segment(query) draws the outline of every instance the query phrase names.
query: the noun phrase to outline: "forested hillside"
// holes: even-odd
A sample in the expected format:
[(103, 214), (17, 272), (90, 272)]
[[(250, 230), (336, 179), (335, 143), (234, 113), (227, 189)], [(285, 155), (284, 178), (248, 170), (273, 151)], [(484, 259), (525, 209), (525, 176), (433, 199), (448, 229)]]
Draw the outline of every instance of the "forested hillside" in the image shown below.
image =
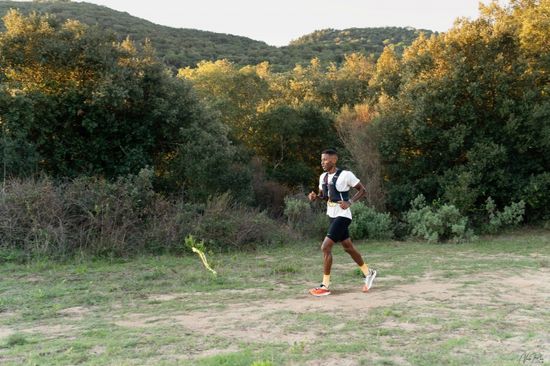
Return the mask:
[[(243, 248), (287, 238), (273, 219), (286, 215), (286, 225), (305, 236), (320, 238), (326, 231), (323, 213), (306, 201), (306, 194), (318, 187), (320, 152), (331, 146), (339, 151), (338, 166), (353, 170), (366, 186), (367, 197), (353, 206), (355, 227), (349, 227), (354, 238), (386, 238), (412, 236), (433, 241), (465, 241), (477, 233), (493, 233), (523, 222), (550, 226), (550, 26), (550, 0), (514, 0), (508, 5), (481, 6), (479, 19), (460, 19), (448, 32), (429, 36), (421, 34), (401, 52), (405, 40), (395, 29), (394, 46), (385, 46), (379, 57), (372, 57), (367, 49), (349, 54), (346, 45), (361, 37), (361, 30), (315, 32), (275, 51), (303, 48), (304, 63), (282, 73), (268, 61), (244, 65), (232, 60), (210, 60), (222, 55), (212, 54), (192, 67), (178, 67), (177, 73), (167, 72), (165, 62), (156, 56), (158, 45), (111, 32), (107, 26), (36, 13), (11, 10), (3, 17), (4, 30), (0, 32), (0, 160), (2, 183), (0, 194), (0, 247), (22, 253), (65, 255), (85, 251), (101, 255), (126, 255), (140, 251), (181, 251), (182, 239), (190, 234), (220, 248)], [(331, 41), (340, 39), (339, 64), (328, 64), (314, 55), (332, 54)], [(46, 4), (55, 15), (65, 6), (78, 8), (79, 4)], [(381, 31), (364, 42), (378, 41), (387, 36)]]
[[(274, 47), (262, 42), (239, 36), (189, 29), (179, 29), (158, 25), (123, 12), (116, 11), (109, 8), (88, 3), (75, 3), (67, 1), (33, 2), (0, 1), (0, 13), (3, 17), (10, 8), (18, 8), (24, 15), (34, 11), (51, 14), (62, 19), (75, 19), (89, 25), (99, 25), (103, 28), (114, 31), (119, 40), (129, 37), (138, 43), (150, 39), (160, 58), (170, 66), (177, 68), (196, 65), (199, 61), (225, 59), (242, 66), (267, 61), (272, 65), (273, 70), (280, 71), (292, 69), (296, 64), (307, 64), (312, 58), (317, 57), (324, 63), (334, 62), (341, 63), (345, 53), (360, 52), (377, 57), (382, 51), (385, 45), (394, 44), (400, 50), (406, 45), (411, 44), (421, 31), (409, 28), (359, 28), (344, 30), (336, 30), (330, 29), (318, 31), (304, 36), (284, 47)], [(428, 35), (432, 31), (422, 30)]]
[(316, 57), (323, 61), (328, 60), (333, 61), (339, 64), (343, 61), (345, 54), (357, 52), (378, 58), (386, 45), (394, 45), (396, 50), (399, 54), (403, 52), (404, 47), (408, 46), (422, 33), (428, 36), (433, 32), (426, 30), (417, 30), (413, 28), (391, 27), (381, 27), (379, 28), (352, 28), (343, 30), (327, 29), (316, 31), (291, 42), (289, 46), (284, 47), (285, 52), (296, 55), (297, 59), (306, 57), (306, 59)]

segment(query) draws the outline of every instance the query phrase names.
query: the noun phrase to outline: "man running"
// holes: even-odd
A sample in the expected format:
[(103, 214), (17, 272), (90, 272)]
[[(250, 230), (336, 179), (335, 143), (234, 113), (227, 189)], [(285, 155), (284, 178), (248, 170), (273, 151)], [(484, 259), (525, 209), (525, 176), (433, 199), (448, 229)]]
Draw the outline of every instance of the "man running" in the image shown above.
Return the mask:
[[(337, 152), (332, 149), (322, 151), (321, 164), (324, 171), (319, 180), (319, 195), (312, 191), (308, 196), (309, 200), (323, 199), (327, 201), (327, 214), (331, 220), (327, 236), (325, 237), (321, 247), (324, 257), (324, 273), (323, 280), (320, 286), (309, 290), (313, 296), (325, 296), (331, 293), (329, 289), (332, 260), (332, 247), (337, 242), (341, 242), (344, 249), (350, 255), (360, 268), (366, 278), (362, 291), (366, 292), (371, 288), (377, 272), (368, 268), (361, 255), (353, 245), (348, 230), (352, 217), (350, 206), (366, 194), (365, 188), (358, 178), (350, 171), (338, 169), (336, 165), (338, 158)], [(349, 191), (351, 187), (357, 188), (357, 192), (350, 200)]]

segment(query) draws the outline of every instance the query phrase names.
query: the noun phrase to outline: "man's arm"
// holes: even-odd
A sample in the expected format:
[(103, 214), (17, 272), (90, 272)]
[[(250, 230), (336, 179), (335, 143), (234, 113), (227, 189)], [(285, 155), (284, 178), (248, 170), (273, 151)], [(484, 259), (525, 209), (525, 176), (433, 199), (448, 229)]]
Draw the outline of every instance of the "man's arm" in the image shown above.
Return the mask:
[(351, 203), (352, 203), (356, 202), (362, 198), (366, 195), (366, 189), (362, 183), (360, 181), (358, 184), (353, 187), (356, 189), (357, 189), (357, 191), (355, 195), (350, 199)]
[(311, 201), (315, 201), (318, 197), (318, 195), (313, 191), (311, 191), (308, 196), (308, 199)]
[(318, 193), (316, 193), (313, 191), (310, 192), (308, 196), (308, 199), (312, 202), (318, 199), (320, 199), (322, 200), (326, 198), (323, 196), (323, 192), (321, 186), (321, 178), (320, 180), (318, 189)]
[(340, 206), (342, 209), (346, 209), (350, 207), (354, 202), (356, 202), (362, 198), (366, 195), (366, 190), (364, 186), (360, 181), (358, 184), (353, 187), (358, 190), (357, 191), (355, 195), (349, 200), (351, 201), (342, 201), (340, 202)]
[(322, 189), (321, 191), (320, 189), (318, 194), (313, 191), (310, 192), (308, 196), (308, 199), (311, 201), (315, 201), (317, 199), (324, 199)]

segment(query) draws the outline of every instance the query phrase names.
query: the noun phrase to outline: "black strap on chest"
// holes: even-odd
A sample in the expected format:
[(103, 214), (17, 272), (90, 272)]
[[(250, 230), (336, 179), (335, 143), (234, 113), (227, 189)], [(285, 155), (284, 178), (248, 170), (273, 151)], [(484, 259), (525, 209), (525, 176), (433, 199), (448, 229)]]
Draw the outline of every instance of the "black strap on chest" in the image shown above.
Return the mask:
[(323, 190), (323, 197), (328, 200), (333, 202), (344, 201), (349, 201), (349, 191), (343, 192), (338, 191), (336, 187), (336, 183), (343, 169), (337, 169), (337, 170), (332, 179), (331, 183), (330, 185), (328, 181), (328, 177), (329, 173), (325, 173), (322, 186)]

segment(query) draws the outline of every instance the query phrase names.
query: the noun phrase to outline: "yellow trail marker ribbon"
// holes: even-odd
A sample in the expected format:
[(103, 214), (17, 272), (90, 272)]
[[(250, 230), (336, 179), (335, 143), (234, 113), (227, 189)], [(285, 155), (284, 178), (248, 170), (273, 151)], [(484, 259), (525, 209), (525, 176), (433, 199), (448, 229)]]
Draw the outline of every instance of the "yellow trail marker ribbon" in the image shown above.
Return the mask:
[(200, 250), (194, 247), (191, 247), (192, 251), (195, 253), (197, 253), (201, 260), (205, 268), (211, 272), (215, 275), (217, 275), (217, 272), (211, 268), (207, 261), (205, 254)]

